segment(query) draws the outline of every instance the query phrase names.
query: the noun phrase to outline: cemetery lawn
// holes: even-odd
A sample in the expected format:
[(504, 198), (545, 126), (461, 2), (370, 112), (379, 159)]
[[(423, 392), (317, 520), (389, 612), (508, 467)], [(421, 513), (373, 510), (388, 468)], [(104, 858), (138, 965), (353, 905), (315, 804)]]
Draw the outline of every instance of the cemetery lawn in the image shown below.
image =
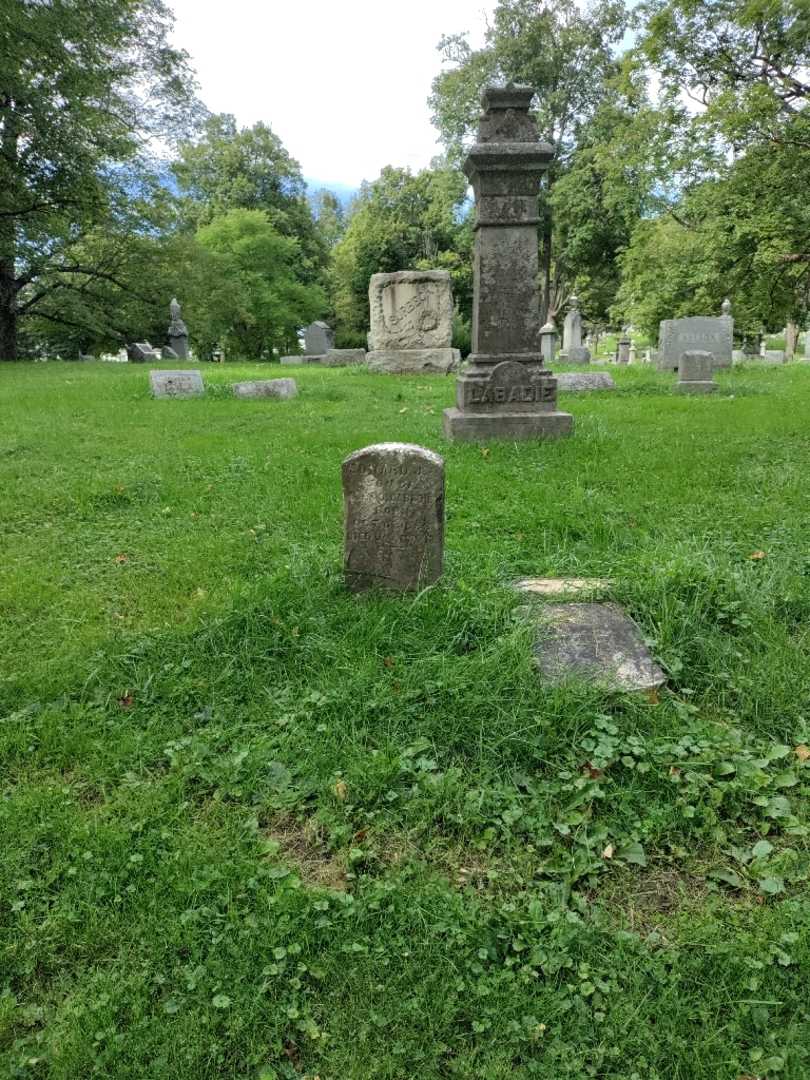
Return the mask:
[[(204, 368), (205, 399), (153, 402), (143, 365), (0, 365), (0, 751), (2, 758), (0, 889), (0, 1075), (20, 1080), (92, 1078), (414, 1080), (598, 1077), (602, 1080), (801, 1080), (810, 1074), (810, 810), (810, 365), (740, 368), (718, 375), (723, 390), (711, 399), (673, 396), (674, 376), (613, 368), (617, 392), (560, 396), (577, 421), (574, 438), (554, 443), (446, 444), (440, 414), (455, 396), (452, 378), (371, 376), (364, 371), (236, 365)], [(444, 455), (447, 469), (447, 549), (444, 580), (417, 596), (350, 595), (342, 588), (341, 458), (366, 444), (388, 440), (418, 442)], [(526, 576), (606, 576), (668, 674), (668, 687), (652, 698), (541, 685), (531, 663), (531, 630), (511, 581)], [(301, 395), (291, 402), (234, 400), (230, 381), (294, 375)]]

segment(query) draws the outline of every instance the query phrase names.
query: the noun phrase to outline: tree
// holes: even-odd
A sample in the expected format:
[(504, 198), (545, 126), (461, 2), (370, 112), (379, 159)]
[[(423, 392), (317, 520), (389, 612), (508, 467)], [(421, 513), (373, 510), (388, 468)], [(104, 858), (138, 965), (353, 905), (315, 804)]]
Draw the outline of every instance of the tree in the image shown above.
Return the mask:
[(298, 328), (323, 314), (327, 304), (325, 293), (318, 285), (301, 283), (295, 270), (300, 260), (300, 245), (295, 238), (282, 235), (274, 225), (267, 211), (236, 209), (220, 215), (196, 232), (200, 255), (194, 266), (191, 299), (187, 306), (189, 320), (195, 326), (197, 340), (203, 353), (220, 343), (229, 354), (248, 359), (271, 357), (274, 349), (290, 348), (297, 338)]
[(537, 122), (541, 136), (553, 146), (554, 154), (546, 179), (546, 198), (542, 207), (540, 254), (543, 316), (553, 315), (563, 302), (565, 290), (562, 261), (555, 270), (555, 252), (560, 255), (560, 237), (554, 238), (552, 213), (554, 186), (567, 169), (577, 145), (579, 131), (593, 117), (603, 97), (605, 79), (618, 71), (613, 49), (622, 38), (628, 21), (623, 0), (597, 0), (584, 12), (575, 0), (498, 0), (483, 50), (471, 50), (465, 35), (446, 36), (439, 45), (445, 62), (452, 65), (434, 80), (431, 102), (434, 120), (451, 158), (458, 161), (476, 125), (481, 91), (491, 81), (510, 81), (534, 87), (537, 97)]
[(300, 261), (295, 273), (304, 282), (320, 282), (328, 259), (327, 245), (317, 229), (306, 195), (306, 186), (299, 166), (267, 124), (258, 123), (249, 128), (238, 129), (234, 116), (222, 114), (208, 117), (199, 138), (181, 143), (178, 159), (171, 165), (181, 193), (182, 215), (188, 228), (193, 229), (209, 224), (218, 216), (234, 209), (260, 210), (265, 212), (278, 232), (300, 242)]
[[(669, 151), (658, 162), (661, 217), (644, 223), (636, 230), (623, 262), (624, 279), (615, 307), (652, 331), (659, 318), (715, 311), (726, 294), (733, 298), (737, 327), (753, 333), (764, 327), (772, 329), (806, 318), (810, 300), (810, 212), (804, 192), (810, 168), (810, 80), (807, 76), (807, 44), (810, 39), (810, 9), (799, 0), (715, 0), (711, 5), (690, 0), (651, 0), (644, 9), (648, 20), (638, 44), (638, 56), (655, 74), (661, 97), (660, 125)], [(645, 155), (648, 143), (638, 139), (639, 155)]]
[(331, 252), (343, 236), (346, 226), (346, 217), (343, 205), (334, 193), (324, 189), (315, 192), (313, 199), (313, 212), (317, 225), (317, 229), (326, 248)]
[(63, 0), (51, 3), (5, 0), (0, 13), (0, 230), (0, 360), (17, 358), (19, 317), (33, 318), (55, 291), (85, 290), (108, 273), (78, 255), (89, 233), (103, 220), (120, 221), (128, 199), (127, 174), (120, 164), (133, 160), (150, 139), (174, 137), (191, 126), (196, 114), (195, 85), (185, 54), (168, 43), (173, 18), (163, 0)]
[(471, 230), (467, 220), (467, 182), (459, 170), (447, 167), (424, 170), (413, 176), (409, 170), (386, 167), (376, 181), (364, 184), (352, 207), (345, 234), (334, 250), (330, 284), (338, 331), (346, 341), (362, 342), (369, 325), (368, 290), (371, 274), (408, 269), (446, 268), (451, 274), (456, 302), (462, 311), (468, 311), (471, 300)]

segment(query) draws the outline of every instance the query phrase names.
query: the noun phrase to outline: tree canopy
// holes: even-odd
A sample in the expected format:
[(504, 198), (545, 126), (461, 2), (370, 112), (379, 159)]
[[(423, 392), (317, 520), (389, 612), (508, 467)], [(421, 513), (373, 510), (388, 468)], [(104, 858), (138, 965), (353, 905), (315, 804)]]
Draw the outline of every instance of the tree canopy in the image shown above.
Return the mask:
[[(115, 278), (114, 270), (87, 263), (88, 233), (106, 222), (114, 230), (122, 228), (128, 213), (132, 221), (131, 175), (124, 165), (144, 152), (150, 139), (172, 139), (191, 128), (198, 110), (194, 79), (185, 54), (170, 44), (171, 14), (163, 0), (67, 0), (47, 4), (8, 0), (0, 11), (0, 233), (0, 356), (12, 358), (17, 354), (18, 319), (44, 311), (42, 305), (58, 291), (65, 298), (79, 290), (88, 296), (95, 281)], [(51, 304), (49, 318), (58, 320), (61, 310)]]

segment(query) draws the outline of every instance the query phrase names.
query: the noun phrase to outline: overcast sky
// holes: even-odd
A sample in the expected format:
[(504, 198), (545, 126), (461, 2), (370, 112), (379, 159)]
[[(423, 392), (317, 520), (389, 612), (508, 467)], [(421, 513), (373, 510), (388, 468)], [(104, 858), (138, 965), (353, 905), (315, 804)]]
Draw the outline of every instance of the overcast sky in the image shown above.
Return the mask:
[(493, 10), (494, 0), (327, 0), (169, 0), (176, 13), (175, 41), (190, 53), (199, 76), (203, 100), (212, 111), (233, 113), (242, 127), (260, 120), (267, 122), (300, 164), (305, 176), (319, 181), (357, 186), (362, 179), (375, 179), (385, 164), (424, 168), (438, 149), (427, 103), (431, 82), (441, 67), (436, 47), (442, 34), (469, 30), (474, 46), (482, 42), (486, 15)]

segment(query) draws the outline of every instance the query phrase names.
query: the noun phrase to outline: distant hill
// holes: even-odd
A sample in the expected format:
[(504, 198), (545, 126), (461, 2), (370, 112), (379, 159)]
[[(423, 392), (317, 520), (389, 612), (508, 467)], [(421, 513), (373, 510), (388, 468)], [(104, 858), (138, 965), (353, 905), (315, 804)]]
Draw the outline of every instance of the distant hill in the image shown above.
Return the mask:
[(347, 208), (353, 198), (357, 195), (359, 188), (338, 182), (332, 182), (309, 178), (304, 178), (307, 185), (307, 195), (311, 203), (313, 203), (315, 194), (320, 190), (327, 190), (333, 193), (338, 199), (343, 207)]

